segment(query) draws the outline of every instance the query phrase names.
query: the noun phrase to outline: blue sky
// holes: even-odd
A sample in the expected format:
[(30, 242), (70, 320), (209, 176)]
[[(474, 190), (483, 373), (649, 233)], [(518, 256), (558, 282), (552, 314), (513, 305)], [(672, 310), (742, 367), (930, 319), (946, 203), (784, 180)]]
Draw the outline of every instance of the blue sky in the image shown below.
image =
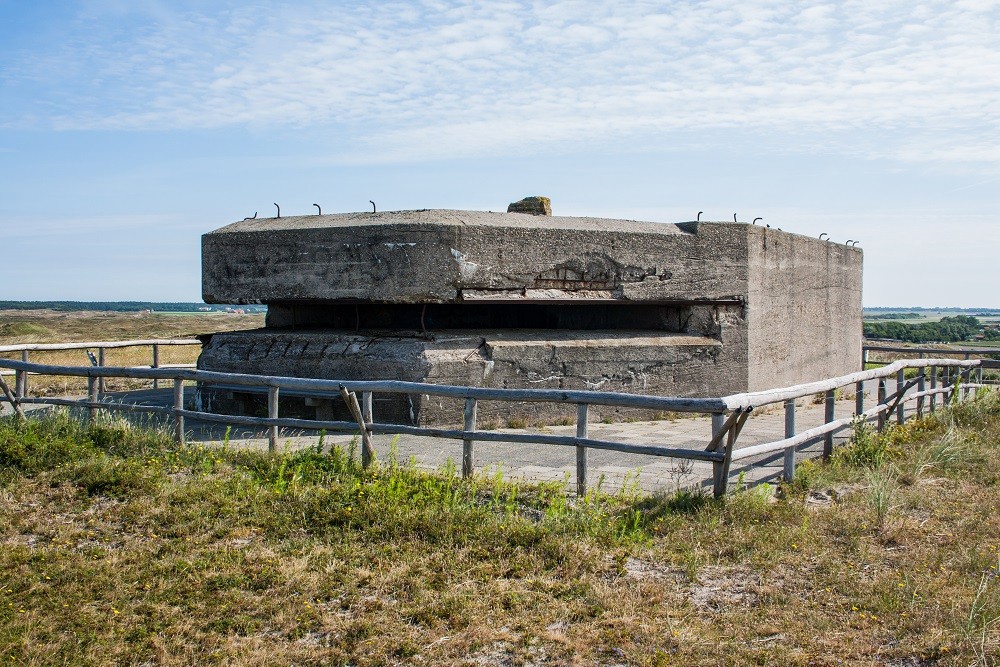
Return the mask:
[(865, 305), (1000, 306), (1000, 3), (990, 1), (793, 3), (765, 0), (607, 3), (566, 1), (400, 2), (159, 2), (152, 0), (61, 2), (0, 0), (0, 240), (4, 269), (0, 299), (200, 300), (200, 234), (250, 215), (271, 216), (278, 201), (285, 215), (367, 209), (370, 198), (383, 210), (425, 208), (505, 209), (507, 203), (530, 194), (549, 195), (556, 215), (591, 215), (671, 222), (694, 219), (757, 218), (790, 232), (860, 240), (865, 252)]

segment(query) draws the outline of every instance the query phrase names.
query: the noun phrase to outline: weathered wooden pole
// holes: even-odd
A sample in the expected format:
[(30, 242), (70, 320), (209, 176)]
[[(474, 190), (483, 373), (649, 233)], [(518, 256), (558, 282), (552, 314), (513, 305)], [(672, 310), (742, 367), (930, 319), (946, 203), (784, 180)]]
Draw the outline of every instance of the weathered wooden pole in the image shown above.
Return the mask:
[[(587, 494), (588, 480), (588, 449), (584, 446), (577, 445), (576, 454), (577, 495), (582, 497)], [(577, 415), (576, 438), (588, 438), (588, 427), (589, 405), (581, 402), (577, 407)]]
[(1, 376), (0, 377), (0, 387), (7, 401), (10, 403), (13, 410), (20, 420), (25, 420), (25, 414), (21, 406), (19, 401), (15, 396)]
[[(98, 367), (100, 368), (105, 366), (105, 347), (98, 347)], [(98, 385), (97, 390), (100, 397), (106, 392), (106, 382), (104, 377), (100, 376), (98, 379)]]
[[(154, 343), (152, 346), (152, 368), (159, 368), (159, 345)], [(153, 388), (158, 390), (159, 386), (159, 380), (154, 377), (153, 384)]]
[[(463, 442), (462, 467), (462, 474), (463, 478), (472, 478), (475, 473), (474, 447), (475, 441), (471, 438), (465, 438)], [(474, 398), (466, 398), (464, 405), (464, 425), (463, 427), (466, 432), (474, 432), (477, 428), (477, 423), (478, 401)]]
[(897, 406), (896, 410), (897, 414), (897, 423), (901, 425), (905, 422), (905, 371), (901, 369), (897, 371), (896, 380), (896, 386)]
[(98, 412), (97, 404), (99, 400), (97, 385), (97, 379), (93, 376), (88, 376), (87, 380), (88, 386), (88, 418), (91, 423), (95, 422)]
[[(930, 368), (930, 389), (932, 392), (937, 388), (937, 376), (938, 370), (936, 365), (932, 365)], [(937, 393), (932, 393), (930, 396), (929, 407), (932, 414), (936, 411), (937, 399)]]
[[(830, 423), (834, 421), (835, 417), (835, 390), (827, 390), (825, 397), (825, 423)], [(833, 450), (833, 432), (827, 432), (824, 436), (824, 441), (823, 458), (828, 460), (832, 456)]]
[(373, 415), (373, 392), (369, 391), (364, 391), (361, 395), (361, 404), (362, 416), (366, 424), (372, 424), (374, 420)]
[(174, 401), (175, 439), (178, 445), (185, 445), (185, 424), (182, 412), (184, 408), (184, 387), (182, 378), (175, 378), (173, 387)]
[[(784, 438), (792, 438), (795, 434), (795, 399), (789, 399), (784, 402)], [(795, 446), (790, 446), (784, 449), (783, 468), (783, 477), (785, 482), (791, 482), (794, 476), (795, 462)]]
[(855, 409), (855, 415), (860, 417), (864, 412), (864, 382), (856, 382)]
[[(919, 372), (917, 388), (919, 394), (926, 390), (926, 379), (925, 368), (920, 368)], [(924, 406), (925, 398), (924, 396), (920, 396), (917, 401), (917, 415), (918, 419), (922, 419), (924, 415)]]
[[(279, 388), (276, 386), (268, 386), (268, 419), (277, 419), (279, 412)], [(276, 453), (278, 442), (280, 436), (279, 427), (275, 425), (271, 425), (268, 430), (268, 449), (270, 453)]]
[(877, 429), (880, 433), (884, 430), (887, 417), (885, 408), (886, 406), (886, 383), (885, 378), (879, 378), (878, 382), (877, 397), (877, 405), (880, 409), (878, 414)]
[(750, 414), (750, 410), (739, 410), (736, 414), (736, 418), (730, 422), (725, 436), (727, 441), (724, 451), (724, 461), (713, 461), (713, 494), (716, 498), (724, 496), (727, 492), (732, 458), (736, 440), (744, 423)]
[(354, 393), (349, 391), (342, 385), (340, 385), (340, 393), (348, 408), (359, 425), (362, 442), (362, 464), (363, 468), (369, 467), (376, 457), (376, 453), (371, 438), (371, 431), (369, 426), (369, 422), (366, 422), (360, 406)]
[[(19, 399), (26, 397), (28, 393), (28, 371), (16, 371), (15, 386), (15, 391)], [(21, 361), (28, 364), (29, 358), (29, 354), (27, 350), (22, 350), (21, 355)]]

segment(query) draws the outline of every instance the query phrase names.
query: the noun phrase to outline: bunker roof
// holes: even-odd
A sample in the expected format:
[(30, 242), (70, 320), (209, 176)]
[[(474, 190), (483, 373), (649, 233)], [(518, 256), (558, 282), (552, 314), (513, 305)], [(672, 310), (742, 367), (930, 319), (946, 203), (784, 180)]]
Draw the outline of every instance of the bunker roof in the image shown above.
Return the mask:
[(320, 215), (286, 216), (278, 218), (256, 218), (236, 222), (211, 232), (213, 234), (308, 229), (373, 226), (389, 224), (423, 224), (556, 230), (606, 231), (634, 232), (648, 234), (674, 235), (694, 232), (694, 228), (685, 228), (696, 223), (669, 223), (588, 217), (531, 215), (522, 213), (492, 212), (444, 209), (413, 210), (374, 212), (357, 212)]

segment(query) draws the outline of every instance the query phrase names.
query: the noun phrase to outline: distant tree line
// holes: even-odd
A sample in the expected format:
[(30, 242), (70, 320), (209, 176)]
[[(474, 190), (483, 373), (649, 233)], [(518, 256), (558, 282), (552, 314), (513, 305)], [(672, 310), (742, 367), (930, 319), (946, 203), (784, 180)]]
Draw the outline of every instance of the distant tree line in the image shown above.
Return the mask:
[(943, 317), (940, 321), (909, 324), (898, 321), (870, 321), (863, 324), (865, 337), (891, 339), (917, 343), (944, 342), (958, 342), (972, 340), (977, 336), (982, 335), (984, 340), (1000, 340), (1000, 331), (996, 328), (986, 328), (976, 317), (961, 315)]
[(930, 313), (935, 314), (945, 312), (964, 314), (975, 316), (991, 316), (1000, 315), (1000, 309), (996, 309), (977, 307), (969, 307), (965, 308), (957, 307), (922, 307), (918, 306), (906, 307), (872, 307), (868, 306), (863, 309), (866, 316), (875, 313), (890, 313), (906, 311), (911, 311), (917, 313)]
[(891, 312), (893, 313), (888, 313), (876, 315), (866, 315), (864, 319), (873, 320), (893, 320), (916, 319), (923, 317), (921, 314), (913, 312)]
[(146, 310), (157, 312), (169, 311), (174, 312), (224, 311), (228, 308), (241, 308), (246, 312), (266, 312), (266, 306), (260, 305), (229, 306), (224, 304), (215, 304), (207, 305), (203, 303), (191, 302), (153, 302), (131, 301), (109, 302), (69, 301), (0, 301), (0, 310), (27, 310), (46, 309), (58, 311), (91, 311), (136, 312)]

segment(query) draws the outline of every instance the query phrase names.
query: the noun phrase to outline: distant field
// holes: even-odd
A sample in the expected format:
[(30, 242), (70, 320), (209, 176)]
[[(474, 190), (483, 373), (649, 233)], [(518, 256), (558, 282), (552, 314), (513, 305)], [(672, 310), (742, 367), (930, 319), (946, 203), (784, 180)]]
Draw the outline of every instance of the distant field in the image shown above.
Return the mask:
[[(264, 325), (263, 313), (239, 314), (219, 312), (143, 313), (139, 312), (27, 310), (0, 310), (0, 346), (27, 343), (88, 342), (164, 338), (190, 338), (200, 334), (258, 328)], [(107, 350), (105, 363), (110, 366), (127, 366), (148, 365), (152, 363), (150, 347)], [(81, 390), (86, 383), (80, 378), (39, 378), (31, 378), (33, 393), (58, 394)], [(58, 365), (80, 365), (90, 363), (84, 350), (31, 352), (30, 361)], [(160, 364), (180, 364), (195, 363), (201, 346), (161, 347)], [(110, 390), (132, 388), (135, 382), (123, 380), (108, 380)], [(20, 358), (20, 353), (0, 353), (0, 358)]]
[(1000, 341), (965, 341), (952, 344), (956, 346), (975, 348), (1000, 348)]
[(910, 324), (918, 324), (924, 322), (936, 322), (947, 316), (964, 315), (975, 317), (984, 323), (993, 323), (1000, 322), (1000, 311), (992, 309), (952, 309), (918, 310), (902, 308), (898, 309), (881, 309), (877, 310), (867, 309), (863, 310), (863, 318), (867, 321), (879, 321), (890, 320), (885, 315), (896, 314), (913, 314), (911, 316), (897, 320)]

